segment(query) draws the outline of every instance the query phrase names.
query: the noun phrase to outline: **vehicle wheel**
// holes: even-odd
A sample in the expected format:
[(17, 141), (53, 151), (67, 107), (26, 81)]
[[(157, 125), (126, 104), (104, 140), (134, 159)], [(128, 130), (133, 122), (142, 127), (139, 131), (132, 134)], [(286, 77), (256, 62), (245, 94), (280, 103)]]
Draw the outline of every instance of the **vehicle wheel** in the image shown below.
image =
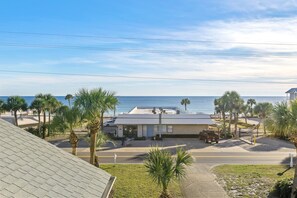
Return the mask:
[(220, 141), (216, 141), (217, 145), (219, 142)]

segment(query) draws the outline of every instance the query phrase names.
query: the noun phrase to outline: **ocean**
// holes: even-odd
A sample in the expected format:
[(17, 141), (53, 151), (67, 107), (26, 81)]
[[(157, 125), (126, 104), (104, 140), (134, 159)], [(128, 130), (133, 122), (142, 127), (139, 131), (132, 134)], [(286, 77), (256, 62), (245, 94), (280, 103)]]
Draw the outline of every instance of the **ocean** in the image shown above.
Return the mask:
[[(122, 113), (126, 113), (136, 106), (160, 107), (177, 107), (183, 110), (185, 108), (180, 103), (181, 99), (186, 98), (190, 99), (191, 104), (187, 106), (189, 112), (197, 112), (210, 113), (208, 114), (214, 113), (214, 100), (220, 96), (118, 96), (119, 104), (116, 110), (116, 114)], [(286, 100), (285, 96), (243, 96), (242, 98), (246, 101), (247, 99), (252, 98), (259, 102), (270, 102), (274, 104)], [(34, 96), (22, 96), (26, 101), (30, 105), (33, 100), (34, 100)], [(64, 104), (68, 106), (68, 101), (64, 100), (65, 96), (56, 96), (56, 98)], [(8, 96), (0, 96), (0, 98), (6, 101)], [(113, 112), (109, 112), (110, 115), (113, 115)]]

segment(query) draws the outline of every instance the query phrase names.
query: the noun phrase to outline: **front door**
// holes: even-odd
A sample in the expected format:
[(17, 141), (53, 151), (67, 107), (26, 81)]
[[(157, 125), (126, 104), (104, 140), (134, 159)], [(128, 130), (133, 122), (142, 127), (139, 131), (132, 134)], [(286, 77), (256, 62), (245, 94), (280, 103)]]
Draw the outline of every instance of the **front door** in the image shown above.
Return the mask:
[(147, 125), (147, 137), (153, 137), (154, 135), (153, 136), (154, 132), (153, 134), (154, 130), (154, 125)]

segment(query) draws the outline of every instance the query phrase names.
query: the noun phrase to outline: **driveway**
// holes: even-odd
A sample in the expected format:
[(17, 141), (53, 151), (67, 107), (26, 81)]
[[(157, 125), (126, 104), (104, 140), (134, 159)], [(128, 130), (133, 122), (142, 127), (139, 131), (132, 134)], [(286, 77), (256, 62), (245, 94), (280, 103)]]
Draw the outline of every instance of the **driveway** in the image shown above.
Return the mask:
[[(295, 147), (291, 142), (271, 137), (260, 137), (256, 139), (256, 144), (252, 145), (247, 144), (243, 144), (241, 147), (246, 150), (250, 152), (290, 152), (295, 153), (296, 151)], [(248, 136), (247, 140), (250, 141), (250, 139)]]

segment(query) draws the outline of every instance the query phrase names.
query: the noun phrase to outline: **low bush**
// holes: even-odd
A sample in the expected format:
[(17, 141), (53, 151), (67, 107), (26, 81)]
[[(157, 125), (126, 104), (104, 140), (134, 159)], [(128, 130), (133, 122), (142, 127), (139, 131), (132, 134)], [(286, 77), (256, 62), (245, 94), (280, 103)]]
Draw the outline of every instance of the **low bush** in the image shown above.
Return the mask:
[(277, 181), (277, 184), (276, 182), (274, 189), (275, 187), (275, 191), (279, 198), (290, 198), (292, 189), (293, 179), (291, 178), (287, 178), (282, 180)]
[(220, 134), (220, 138), (227, 138), (228, 139), (233, 138), (233, 134), (227, 131), (226, 133), (221, 132)]
[(38, 128), (30, 127), (26, 128), (25, 130), (34, 135), (40, 137), (40, 134)]
[(152, 139), (150, 140), (163, 140), (163, 134), (160, 138), (159, 134), (150, 138)]
[(162, 138), (199, 138), (199, 134), (162, 134)]
[(135, 138), (133, 139), (135, 140), (146, 140), (146, 137), (137, 137)]

